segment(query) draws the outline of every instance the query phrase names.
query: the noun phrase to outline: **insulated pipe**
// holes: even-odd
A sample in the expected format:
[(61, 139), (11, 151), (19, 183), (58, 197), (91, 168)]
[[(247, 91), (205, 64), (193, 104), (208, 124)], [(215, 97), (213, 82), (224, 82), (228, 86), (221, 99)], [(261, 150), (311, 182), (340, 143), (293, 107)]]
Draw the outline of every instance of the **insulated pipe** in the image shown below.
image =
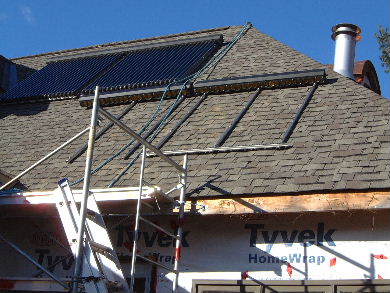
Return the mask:
[(354, 69), (355, 51), (356, 42), (360, 40), (361, 38), (360, 34), (361, 30), (358, 26), (351, 24), (346, 23), (342, 23), (336, 25), (332, 27), (332, 39), (335, 40), (335, 50), (334, 63), (333, 70), (349, 78), (354, 79), (353, 70)]

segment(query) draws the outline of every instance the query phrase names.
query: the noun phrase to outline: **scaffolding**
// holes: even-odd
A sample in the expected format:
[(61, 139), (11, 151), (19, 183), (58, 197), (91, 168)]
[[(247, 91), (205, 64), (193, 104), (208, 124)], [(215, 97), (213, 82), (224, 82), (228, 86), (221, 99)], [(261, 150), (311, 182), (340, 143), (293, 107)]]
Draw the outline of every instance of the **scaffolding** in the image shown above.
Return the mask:
[[(90, 126), (85, 129), (2, 186), (0, 190), (8, 186), (45, 161), (84, 134), (89, 131), (83, 189), (80, 209), (78, 210), (73, 194), (66, 179), (60, 180), (59, 185), (55, 192), (57, 199), (56, 206), (75, 259), (75, 268), (71, 287), (66, 283), (37, 262), (20, 248), (0, 235), (0, 239), (17, 251), (66, 290), (70, 290), (74, 293), (81, 292), (134, 292), (135, 277), (137, 258), (174, 273), (172, 292), (176, 293), (178, 288), (179, 266), (182, 237), (182, 219), (184, 215), (184, 210), (187, 179), (187, 154), (184, 154), (183, 166), (177, 163), (139, 135), (99, 105), (99, 87), (96, 86)], [(110, 241), (108, 233), (90, 187), (92, 165), (98, 117), (99, 113), (120, 128), (143, 146), (135, 220), (130, 278), (130, 286), (128, 286), (115, 251)], [(153, 208), (152, 206), (142, 201), (144, 186), (144, 175), (147, 151), (151, 152), (162, 159), (175, 168), (179, 176), (179, 181), (178, 185), (165, 194), (161, 193), (165, 199), (170, 201), (178, 211), (178, 220), (177, 231), (173, 233), (147, 219), (141, 215), (143, 205)], [(175, 239), (175, 253), (174, 266), (170, 267), (137, 253), (137, 238), (140, 221), (152, 226)], [(180, 196), (178, 202), (168, 195), (175, 190), (180, 190)], [(91, 214), (96, 218), (93, 222), (89, 218)]]
[[(198, 149), (167, 151), (161, 151), (160, 149), (176, 131), (182, 122), (186, 120), (206, 98), (208, 94), (203, 94), (201, 98), (157, 146), (153, 145), (119, 120), (121, 115), (116, 117), (99, 106), (99, 86), (95, 89), (90, 126), (85, 129), (48, 154), (5, 184), (0, 189), (1, 190), (10, 185), (84, 134), (89, 131), (86, 160), (80, 209), (78, 210), (74, 197), (67, 180), (59, 180), (59, 186), (54, 192), (57, 196), (56, 206), (66, 233), (75, 261), (75, 268), (71, 284), (57, 277), (14, 244), (7, 240), (0, 232), (0, 239), (19, 253), (45, 273), (58, 285), (66, 290), (71, 290), (75, 293), (80, 292), (134, 292), (135, 278), (137, 259), (145, 261), (173, 273), (172, 292), (176, 293), (178, 289), (179, 269), (179, 264), (181, 256), (182, 229), (187, 181), (187, 163), (189, 154), (206, 154), (232, 152), (266, 150), (281, 150), (290, 148), (287, 142), (305, 108), (309, 102), (318, 86), (316, 81), (309, 91), (304, 102), (297, 112), (293, 120), (283, 136), (282, 143), (258, 145), (226, 147), (222, 146), (261, 91), (259, 87), (242, 110), (218, 140), (214, 147)], [(122, 271), (121, 266), (111, 242), (102, 216), (90, 187), (92, 172), (92, 165), (95, 141), (100, 136), (96, 132), (98, 117), (99, 113), (110, 121), (109, 126), (116, 125), (135, 140), (138, 145), (142, 145), (139, 185), (137, 192), (137, 199), (131, 261), (130, 284), (128, 284)], [(142, 213), (142, 204), (153, 209), (154, 207), (143, 201), (144, 176), (147, 157), (159, 157), (173, 167), (179, 176), (179, 183), (166, 193), (160, 192), (161, 196), (172, 204), (173, 209), (178, 213), (177, 231), (173, 233), (145, 218)], [(137, 236), (139, 232), (140, 220), (175, 239), (174, 266), (170, 267), (137, 252)], [(183, 156), (183, 164), (180, 165), (171, 158), (173, 156)], [(179, 200), (175, 200), (170, 193), (180, 190)], [(94, 221), (89, 220), (92, 214)]]
[[(136, 264), (137, 257), (141, 259), (163, 268), (175, 274), (173, 285), (172, 292), (177, 292), (179, 272), (180, 249), (181, 245), (182, 233), (181, 220), (184, 215), (184, 209), (187, 178), (187, 155), (184, 156), (183, 167), (178, 164), (131, 129), (108, 112), (99, 106), (99, 87), (96, 87), (95, 94), (95, 98), (93, 104), (91, 121), (88, 144), (85, 173), (84, 178), (83, 194), (80, 211), (80, 218), (77, 242), (77, 250), (75, 254), (75, 270), (72, 288), (73, 292), (77, 292), (78, 282), (82, 274), (83, 254), (84, 239), (88, 201), (90, 194), (90, 188), (91, 170), (98, 113), (102, 115), (119, 127), (143, 146), (139, 184), (139, 191), (137, 201), (135, 220), (131, 266), (130, 279), (130, 292), (133, 292), (135, 276)], [(178, 202), (179, 210), (179, 218), (178, 227), (176, 235), (170, 232), (141, 216), (142, 193), (147, 150), (151, 151), (175, 168), (179, 174), (180, 182), (179, 181), (180, 197)], [(175, 251), (175, 258), (174, 267), (171, 268), (137, 253), (137, 237), (139, 229), (139, 222), (140, 220), (148, 224), (172, 237), (176, 240)], [(174, 200), (167, 196), (168, 199)]]
[[(100, 97), (99, 86), (95, 88), (90, 126), (85, 129), (29, 167), (4, 185), (0, 187), (1, 191), (89, 131), (88, 143), (67, 160), (70, 164), (86, 150), (87, 151), (80, 210), (78, 208), (67, 180), (59, 180), (59, 186), (54, 193), (57, 199), (56, 205), (75, 259), (75, 269), (71, 284), (57, 277), (14, 244), (0, 234), (0, 239), (19, 253), (45, 273), (61, 287), (66, 290), (90, 292), (134, 292), (134, 287), (137, 258), (173, 273), (172, 292), (176, 293), (178, 289), (179, 265), (181, 255), (182, 229), (187, 181), (187, 163), (189, 154), (206, 154), (232, 152), (266, 150), (281, 150), (292, 147), (286, 144), (302, 113), (316, 90), (319, 82), (324, 82), (325, 76), (324, 70), (317, 70), (253, 76), (218, 80), (206, 80), (193, 84), (197, 77), (216, 65), (245, 33), (252, 26), (248, 23), (243, 28), (224, 49), (220, 50), (202, 69), (183, 80), (183, 86), (171, 84), (167, 87), (159, 90), (153, 89), (143, 89), (136, 91), (140, 98), (146, 95), (151, 98), (161, 95), (165, 97), (167, 91), (172, 90), (172, 95), (177, 93), (177, 101), (173, 104), (171, 111), (175, 110), (184, 99), (185, 91), (202, 96), (165, 137), (155, 146), (146, 140), (164, 123), (167, 117), (161, 119), (142, 137), (119, 120), (136, 104), (131, 92), (121, 92), (121, 102), (132, 99), (131, 104), (117, 117), (100, 107), (99, 98), (103, 104), (109, 104), (109, 101), (117, 99), (118, 94), (107, 93)], [(91, 177), (94, 172), (92, 165), (95, 141), (109, 129), (112, 125), (116, 125), (138, 142), (124, 158), (128, 158), (142, 145), (139, 185), (136, 208), (132, 252), (130, 279), (130, 286), (128, 285), (110, 240), (102, 217), (90, 187)], [(224, 142), (228, 139), (236, 126), (259, 95), (262, 89), (293, 85), (308, 85), (315, 82), (305, 101), (285, 134), (280, 144), (223, 147)], [(166, 151), (160, 150), (178, 129), (209, 95), (226, 91), (230, 92), (255, 90), (253, 95), (231, 124), (212, 148)], [(179, 176), (179, 184), (165, 193), (160, 193), (164, 198), (172, 203), (174, 210), (179, 212), (177, 230), (173, 233), (145, 218), (142, 212), (142, 205), (153, 208), (142, 200), (146, 159), (154, 156), (159, 157), (175, 169)], [(174, 266), (170, 267), (143, 255), (137, 253), (137, 236), (139, 232), (140, 220), (175, 239)], [(111, 122), (96, 134), (97, 123), (99, 113)], [(91, 97), (80, 97), (80, 105), (90, 105)], [(181, 166), (170, 157), (179, 155), (184, 157)], [(179, 201), (169, 195), (175, 191), (180, 191)], [(94, 221), (90, 220), (93, 215)]]

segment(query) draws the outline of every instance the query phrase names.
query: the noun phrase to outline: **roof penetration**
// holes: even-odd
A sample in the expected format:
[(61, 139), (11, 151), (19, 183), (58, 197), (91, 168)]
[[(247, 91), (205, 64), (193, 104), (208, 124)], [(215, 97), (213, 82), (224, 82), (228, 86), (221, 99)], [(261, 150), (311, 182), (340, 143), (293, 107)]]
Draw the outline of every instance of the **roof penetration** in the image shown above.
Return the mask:
[(7, 92), (0, 96), (2, 101), (30, 98), (50, 98), (76, 96), (82, 93), (91, 93), (97, 85), (105, 92), (127, 89), (166, 85), (171, 82), (180, 80), (192, 74), (208, 61), (222, 43), (222, 36), (218, 35), (211, 38), (205, 38), (193, 39), (142, 46), (131, 47), (117, 51), (106, 51), (92, 55), (75, 55), (57, 58)]

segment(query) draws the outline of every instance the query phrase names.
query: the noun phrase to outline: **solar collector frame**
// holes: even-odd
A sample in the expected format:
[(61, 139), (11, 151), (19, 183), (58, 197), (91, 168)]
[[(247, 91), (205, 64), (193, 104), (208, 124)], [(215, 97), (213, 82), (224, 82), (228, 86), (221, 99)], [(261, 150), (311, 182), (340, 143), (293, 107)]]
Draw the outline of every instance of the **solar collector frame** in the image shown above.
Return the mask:
[(50, 63), (40, 70), (35, 72), (26, 79), (22, 81), (16, 86), (1, 96), (0, 99), (13, 99), (29, 97), (42, 97), (69, 96), (74, 95), (100, 72), (108, 66), (120, 58), (122, 54), (111, 54), (109, 55), (94, 56)]
[(83, 93), (91, 93), (97, 84), (103, 92), (106, 91), (161, 85), (165, 85), (177, 80), (182, 79), (198, 69), (218, 47), (217, 43), (212, 41), (205, 41), (200, 43), (186, 44), (179, 45), (172, 47), (155, 48), (138, 52), (130, 52), (122, 61), (117, 64), (108, 72), (89, 85)]
[(140, 45), (98, 50), (76, 54), (69, 54), (48, 58), (49, 63), (43, 68), (22, 81), (14, 88), (0, 96), (0, 102), (6, 102), (12, 100), (30, 100), (46, 98), (51, 99), (59, 99), (78, 96), (82, 93), (87, 94), (98, 84), (105, 93), (115, 90), (156, 86), (162, 86), (191, 74), (207, 61), (212, 54), (219, 48), (223, 41), (222, 35), (209, 36)]

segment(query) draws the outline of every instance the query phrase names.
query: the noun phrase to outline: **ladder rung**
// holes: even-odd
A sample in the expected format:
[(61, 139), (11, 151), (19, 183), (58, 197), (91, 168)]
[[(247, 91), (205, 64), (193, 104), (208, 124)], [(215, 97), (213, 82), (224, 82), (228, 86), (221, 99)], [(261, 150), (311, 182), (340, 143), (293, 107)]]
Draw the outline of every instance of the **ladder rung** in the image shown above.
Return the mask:
[(182, 184), (178, 184), (178, 185), (166, 192), (165, 195), (163, 192), (163, 197), (164, 195), (167, 196), (171, 193), (183, 187), (183, 186)]
[(159, 195), (160, 195), (164, 198), (173, 203), (175, 202), (175, 199), (169, 196), (169, 194), (181, 188), (183, 186), (180, 184), (176, 186), (165, 193), (163, 192), (159, 193)]
[(146, 219), (141, 216), (139, 216), (139, 219), (149, 224), (157, 229), (158, 229), (168, 235), (178, 240), (181, 238), (177, 236), (163, 228), (150, 221)]
[(173, 269), (174, 268), (171, 268), (162, 264), (152, 260), (148, 258), (138, 254), (136, 254), (136, 256), (144, 260), (159, 266), (163, 268), (176, 274), (178, 274), (178, 271)]
[(109, 289), (109, 292), (121, 292), (123, 289), (123, 284), (121, 284), (117, 282), (108, 280), (104, 280), (105, 286), (106, 284), (107, 289)]
[(93, 241), (89, 241), (90, 244), (93, 249), (98, 252), (103, 253), (112, 253), (112, 249), (111, 248), (98, 243)]
[(87, 208), (87, 212), (86, 210), (87, 215), (92, 216), (96, 216), (97, 213), (96, 212), (92, 210)]
[(150, 208), (150, 209), (154, 209), (154, 207), (148, 203), (145, 202), (141, 200), (141, 204), (142, 204)]

